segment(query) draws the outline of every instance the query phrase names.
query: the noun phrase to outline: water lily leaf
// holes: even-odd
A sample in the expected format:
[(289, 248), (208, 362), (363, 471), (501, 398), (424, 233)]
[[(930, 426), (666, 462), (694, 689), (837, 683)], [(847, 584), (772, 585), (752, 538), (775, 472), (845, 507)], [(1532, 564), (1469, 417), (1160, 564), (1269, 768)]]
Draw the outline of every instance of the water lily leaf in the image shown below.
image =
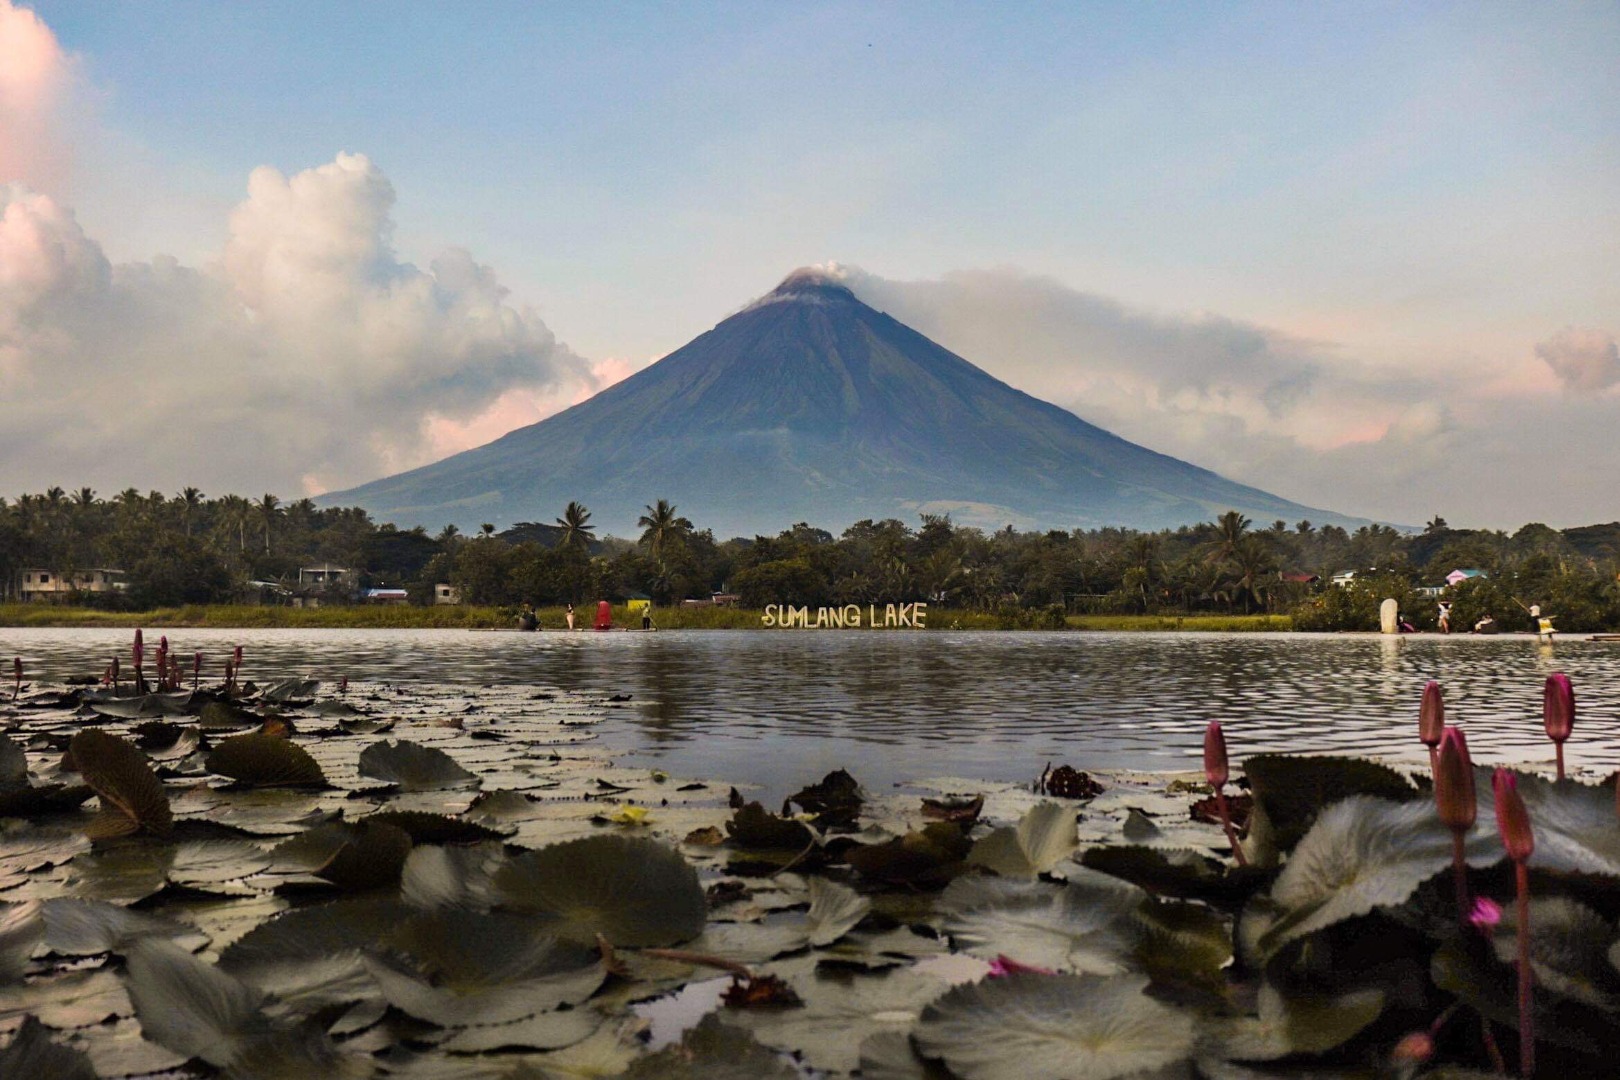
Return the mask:
[(419, 846), (413, 849), (406, 861), (401, 878), (401, 898), (412, 907), (429, 910), (455, 907), (473, 910), (486, 910), (495, 903), (494, 876), (506, 860), (502, 845), (496, 842), (487, 842), (470, 847)]
[(92, 728), (73, 735), (69, 750), (80, 774), (101, 800), (103, 812), (86, 832), (94, 839), (113, 837), (143, 831), (166, 836), (172, 829), (172, 816), (167, 795), (143, 753), (128, 741)]
[(147, 1037), (176, 1052), (226, 1069), (237, 1062), (245, 1040), (256, 1034), (268, 1034), (270, 1028), (260, 1009), (264, 997), (239, 981), (169, 942), (147, 937), (129, 949), (126, 983), (136, 1014)]
[(1211, 908), (1198, 904), (1152, 898), (1133, 911), (1132, 917), (1137, 933), (1132, 957), (1138, 969), (1149, 975), (1157, 986), (1179, 988), (1221, 997), (1226, 989), (1222, 970), (1233, 956), (1232, 931), (1228, 921)]
[(944, 821), (931, 823), (923, 829), (883, 843), (852, 847), (845, 855), (847, 860), (863, 877), (889, 884), (928, 887), (941, 887), (961, 870), (964, 859), (973, 845), (959, 824)]
[(856, 926), (871, 910), (871, 900), (858, 894), (852, 889), (820, 877), (813, 877), (808, 881), (811, 903), (807, 918), (807, 940), (811, 946), (825, 946), (830, 945)]
[(174, 848), (168, 844), (136, 841), (105, 846), (91, 854), (75, 859), (71, 867), (73, 874), (69, 882), (76, 896), (125, 904), (137, 902), (164, 889), (168, 882), (168, 872), (174, 857)]
[(751, 802), (737, 809), (724, 827), (734, 846), (749, 850), (767, 850), (784, 849), (796, 852), (810, 846), (814, 835), (804, 823), (770, 813), (758, 802)]
[(966, 860), (1007, 877), (1031, 878), (1050, 870), (1069, 856), (1078, 847), (1077, 816), (1075, 809), (1056, 803), (1046, 802), (1037, 805), (1025, 813), (1016, 826), (999, 828), (977, 842)]
[(560, 920), (555, 932), (568, 939), (593, 944), (599, 934), (618, 947), (671, 946), (701, 933), (707, 921), (707, 906), (695, 871), (678, 852), (655, 841), (616, 835), (600, 835), (547, 847), (510, 860), (495, 875), (495, 888), (503, 906), (514, 911), (551, 915)]
[(623, 1074), (626, 1080), (799, 1080), (800, 1072), (779, 1054), (763, 1046), (746, 1032), (711, 1014), (687, 1032), (679, 1043), (636, 1060)]
[[(1354, 796), (1327, 807), (1297, 847), (1271, 889), (1270, 900), (1281, 911), (1275, 921), (1255, 941), (1261, 955), (1268, 958), (1287, 943), (1341, 921), (1402, 903), (1424, 882), (1452, 865), (1452, 840), (1432, 801), (1398, 803), (1366, 796)], [(1471, 865), (1488, 865), (1500, 858), (1500, 847), (1480, 827), (1469, 837), (1466, 853)]]
[(9, 817), (30, 818), (73, 811), (94, 793), (88, 786), (80, 785), (49, 784), (36, 787), (17, 787), (0, 790), (0, 818)]
[(467, 1054), (514, 1048), (546, 1050), (571, 1046), (589, 1037), (602, 1025), (602, 1016), (586, 1009), (571, 1009), (543, 1013), (505, 1024), (489, 1024), (462, 1028), (440, 1045), (449, 1052)]
[(368, 822), (392, 825), (405, 831), (415, 844), (467, 844), (501, 839), (503, 834), (481, 825), (450, 816), (419, 811), (381, 811), (364, 818)]
[(324, 772), (306, 750), (287, 739), (259, 732), (253, 732), (224, 739), (207, 756), (205, 763), (210, 771), (251, 787), (283, 787), (320, 786), (326, 783)]
[[(1530, 955), (1536, 986), (1605, 1010), (1620, 1009), (1620, 975), (1610, 961), (1610, 949), (1617, 944), (1615, 927), (1592, 908), (1562, 896), (1532, 896), (1530, 904)], [(1516, 963), (1518, 943), (1516, 904), (1503, 904), (1504, 917), (1491, 940), (1497, 958), (1505, 964)]]
[(1162, 1004), (1143, 994), (1149, 980), (1139, 975), (1097, 976), (1015, 974), (954, 988), (926, 1009), (913, 1037), (924, 1055), (943, 1059), (952, 1072), (966, 1080), (1109, 1080), (1175, 1064), (1189, 1057), (1195, 1045), (1195, 1022), (1189, 1014)]
[(388, 887), (398, 883), (412, 846), (409, 835), (403, 830), (387, 824), (375, 824), (367, 821), (351, 827), (350, 839), (339, 848), (329, 861), (313, 872), (345, 891), (356, 892)]
[(45, 927), (45, 945), (51, 952), (65, 956), (85, 956), (122, 951), (131, 942), (149, 936), (185, 941), (198, 947), (207, 944), (207, 938), (195, 928), (173, 920), (100, 901), (62, 898), (44, 900), (41, 912)]
[(377, 947), (412, 910), (395, 900), (366, 899), (346, 900), (291, 910), (255, 927), (223, 950), (218, 967), (243, 981), (280, 995), (286, 986), (302, 985), (300, 969), (330, 957)]
[(298, 701), (312, 700), (320, 685), (319, 680), (307, 679), (288, 679), (265, 688), (260, 694), (261, 700), (282, 704)]
[[(1590, 785), (1571, 780), (1555, 781), (1530, 773), (1516, 773), (1517, 788), (1529, 814), (1535, 837), (1535, 849), (1529, 861), (1531, 868), (1620, 877), (1620, 817), (1616, 817), (1614, 788), (1610, 785)], [(1476, 769), (1476, 793), (1479, 803), (1478, 820), (1494, 824), (1494, 799), (1489, 769)]]
[(49, 1029), (33, 1016), (27, 1016), (9, 1044), (0, 1053), (0, 1076), (49, 1080), (97, 1080), (97, 1073), (89, 1058), (78, 1050), (51, 1040)]
[(391, 718), (380, 718), (365, 716), (351, 718), (345, 718), (338, 721), (339, 729), (346, 734), (367, 735), (384, 733), (392, 729), (397, 721)]
[(1003, 956), (1032, 967), (1091, 974), (1117, 974), (1126, 970), (1137, 929), (1129, 916), (1147, 899), (1142, 890), (1104, 874), (1089, 873), (1062, 886), (989, 878), (960, 878), (942, 894), (938, 907), (946, 915), (944, 928), (961, 950), (987, 960)]
[(20, 981), (36, 948), (43, 943), (47, 930), (39, 901), (29, 901), (24, 903), (0, 905), (0, 985)]
[(865, 1039), (860, 1046), (859, 1072), (862, 1080), (953, 1080), (940, 1062), (922, 1058), (916, 1051), (909, 1034), (897, 1032), (883, 1032)]
[(85, 702), (97, 715), (115, 719), (133, 719), (141, 717), (160, 717), (167, 712), (159, 694), (146, 694), (140, 696), (116, 698), (86, 698)]
[(977, 821), (983, 809), (985, 798), (982, 793), (971, 798), (963, 798), (922, 799), (921, 810), (923, 817), (932, 820), (939, 820), (970, 824)]
[(219, 701), (210, 701), (203, 705), (198, 717), (198, 727), (204, 731), (233, 730), (260, 724), (262, 720), (258, 715), (227, 702)]
[(360, 754), (358, 768), (362, 775), (397, 785), (403, 791), (437, 790), (473, 786), (479, 783), (478, 777), (466, 770), (444, 751), (405, 740), (372, 743)]
[(1083, 867), (1107, 874), (1135, 884), (1153, 893), (1188, 898), (1214, 898), (1225, 892), (1225, 867), (1217, 860), (1196, 851), (1135, 846), (1091, 847), (1082, 856), (1080, 862)]
[(1323, 1054), (1350, 1040), (1381, 1014), (1386, 1000), (1382, 988), (1365, 988), (1336, 995), (1284, 995), (1269, 982), (1262, 984), (1258, 996), (1258, 1017), (1242, 1017), (1228, 1023), (1221, 1037), (1221, 1053), (1228, 1058), (1244, 1061), (1271, 1061), (1297, 1054)]
[(26, 756), (22, 748), (7, 736), (0, 734), (0, 793), (15, 789), (24, 789), (28, 787), (28, 772)]
[[(167, 873), (168, 879), (175, 884), (205, 891), (222, 891), (220, 887), (262, 873), (270, 866), (270, 858), (261, 848), (247, 841), (220, 839), (188, 841), (177, 845)], [(234, 894), (255, 891), (238, 888), (222, 890)]]
[(1264, 833), (1276, 850), (1290, 851), (1305, 834), (1320, 813), (1328, 806), (1352, 795), (1374, 796), (1393, 801), (1405, 801), (1420, 794), (1402, 773), (1365, 759), (1328, 756), (1264, 754), (1245, 759), (1243, 766), (1254, 796), (1254, 814), (1264, 818), (1264, 825), (1254, 820), (1251, 830)]

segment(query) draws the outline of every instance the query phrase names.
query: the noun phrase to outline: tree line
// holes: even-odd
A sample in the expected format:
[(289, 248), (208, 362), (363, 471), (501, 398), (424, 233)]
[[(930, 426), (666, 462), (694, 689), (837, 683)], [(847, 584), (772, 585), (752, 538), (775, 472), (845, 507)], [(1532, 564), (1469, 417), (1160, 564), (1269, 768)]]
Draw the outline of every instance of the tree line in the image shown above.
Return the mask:
[[(1233, 510), (1203, 524), (1155, 532), (1125, 529), (990, 531), (955, 524), (946, 516), (922, 515), (914, 526), (896, 519), (859, 521), (837, 533), (800, 522), (774, 535), (717, 539), (663, 498), (647, 504), (635, 538), (599, 536), (586, 504), (570, 501), (550, 523), (525, 522), (501, 531), (489, 523), (469, 536), (451, 525), (436, 533), (375, 523), (359, 508), (321, 508), (308, 498), (285, 503), (275, 495), (208, 497), (194, 487), (172, 495), (128, 489), (107, 500), (90, 489), (53, 489), (0, 502), (0, 581), (13, 596), (24, 568), (44, 568), (65, 576), (97, 567), (124, 570), (127, 591), (78, 600), (140, 609), (174, 604), (240, 602), (265, 596), (259, 581), (296, 585), (300, 567), (322, 562), (355, 568), (363, 585), (406, 588), (415, 602), (431, 603), (435, 583), (456, 585), (467, 603), (544, 605), (646, 596), (661, 606), (730, 592), (747, 608), (782, 602), (813, 606), (923, 599), (939, 607), (1002, 612), (1019, 623), (1059, 620), (1066, 614), (1285, 613), (1306, 629), (1363, 629), (1375, 625), (1378, 601), (1393, 595), (1420, 629), (1432, 627), (1437, 604), (1420, 592), (1454, 569), (1481, 569), (1486, 575), (1452, 591), (1455, 626), (1467, 626), (1487, 610), (1509, 626), (1521, 606), (1539, 602), (1567, 630), (1620, 628), (1620, 523), (1561, 530), (1531, 523), (1514, 532), (1453, 529), (1439, 516), (1415, 534), (1376, 524), (1355, 529), (1278, 520), (1261, 526)], [(1358, 572), (1353, 586), (1329, 587), (1328, 578), (1347, 569)]]

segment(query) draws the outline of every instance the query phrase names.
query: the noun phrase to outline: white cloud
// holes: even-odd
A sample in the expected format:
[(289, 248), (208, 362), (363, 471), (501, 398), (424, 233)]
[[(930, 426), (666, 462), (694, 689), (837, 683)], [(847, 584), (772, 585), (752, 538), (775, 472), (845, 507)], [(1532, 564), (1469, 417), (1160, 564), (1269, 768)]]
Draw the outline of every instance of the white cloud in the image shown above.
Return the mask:
[(363, 156), (340, 154), (333, 162), (289, 177), (266, 167), (253, 172), (247, 199), (231, 214), (229, 238), (218, 262), (195, 269), (168, 258), (114, 266), (59, 202), (15, 185), (0, 191), (0, 459), (7, 462), (5, 486), (14, 491), (89, 483), (106, 489), (194, 484), (210, 489), (296, 491), (356, 483), (422, 463), (445, 446), (431, 435), (435, 424), (474, 418), (517, 389), (563, 404), (596, 381), (588, 366), (559, 343), (532, 309), (512, 305), (492, 270), (460, 250), (445, 251), (424, 270), (399, 259), (391, 244), (394, 192), (385, 175)]
[(15, 6), (10, 0), (0, 0), (0, 182), (24, 182), (43, 188), (61, 179), (68, 165), (68, 148), (57, 136), (58, 113), (71, 82), (71, 64), (50, 29), (33, 11)]
[(1614, 334), (1602, 330), (1566, 328), (1535, 346), (1536, 356), (1546, 363), (1569, 391), (1591, 393), (1605, 390), (1620, 382), (1620, 346)]

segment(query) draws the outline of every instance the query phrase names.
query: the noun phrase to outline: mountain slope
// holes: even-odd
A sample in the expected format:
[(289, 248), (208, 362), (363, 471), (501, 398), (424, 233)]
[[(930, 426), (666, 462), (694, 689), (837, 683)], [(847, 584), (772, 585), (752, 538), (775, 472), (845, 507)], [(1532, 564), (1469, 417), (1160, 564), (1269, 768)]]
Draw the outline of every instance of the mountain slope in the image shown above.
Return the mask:
[(800, 270), (763, 299), (641, 372), (556, 416), (423, 468), (322, 497), (323, 505), (362, 505), (380, 520), (431, 526), (551, 520), (571, 498), (586, 503), (604, 530), (629, 535), (644, 504), (666, 497), (697, 525), (721, 537), (777, 531), (801, 520), (836, 530), (859, 519), (949, 512), (959, 524), (1065, 528), (1116, 525), (1151, 528), (1191, 524), (1234, 508), (1259, 521), (1309, 519), (1355, 525), (1358, 520), (1296, 504), (1122, 439), (1009, 386), (890, 317), (871, 309), (833, 279)]

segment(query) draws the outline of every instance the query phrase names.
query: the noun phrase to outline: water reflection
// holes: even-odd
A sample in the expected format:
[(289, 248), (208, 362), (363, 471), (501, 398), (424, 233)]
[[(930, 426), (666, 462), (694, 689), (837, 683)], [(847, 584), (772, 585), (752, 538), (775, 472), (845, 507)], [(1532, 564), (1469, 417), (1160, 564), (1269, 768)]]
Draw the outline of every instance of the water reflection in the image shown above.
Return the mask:
[[(1481, 638), (1272, 635), (664, 632), (657, 634), (482, 633), (461, 631), (178, 631), (168, 635), (182, 654), (204, 649), (215, 671), (232, 643), (247, 647), (247, 678), (302, 674), (379, 681), (434, 679), (470, 686), (517, 682), (589, 693), (634, 695), (599, 728), (608, 747), (676, 774), (755, 782), (778, 794), (840, 766), (874, 786), (941, 775), (1010, 780), (1032, 777), (1048, 759), (1090, 768), (1195, 768), (1203, 723), (1222, 718), (1235, 756), (1263, 750), (1357, 752), (1421, 761), (1413, 731), (1422, 682), (1437, 677), (1446, 686), (1448, 714), (1469, 726), (1470, 746), (1483, 760), (1544, 761), (1551, 757), (1539, 723), (1541, 682), (1554, 669), (1574, 678), (1582, 707), (1571, 762), (1604, 772), (1620, 763), (1620, 644), (1576, 641), (1540, 646), (1530, 636)], [(130, 633), (122, 630), (0, 630), (0, 658), (20, 653), (32, 674), (57, 677), (100, 670), (113, 653), (126, 654)]]

